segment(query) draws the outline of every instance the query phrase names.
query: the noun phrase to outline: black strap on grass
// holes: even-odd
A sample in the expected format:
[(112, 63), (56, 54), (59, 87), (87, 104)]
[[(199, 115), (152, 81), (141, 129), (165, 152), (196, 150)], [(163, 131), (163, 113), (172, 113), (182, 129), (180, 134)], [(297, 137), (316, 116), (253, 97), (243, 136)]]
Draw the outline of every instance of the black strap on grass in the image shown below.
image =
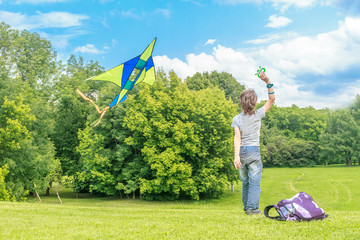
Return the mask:
[(279, 221), (285, 221), (285, 219), (283, 219), (280, 215), (278, 216), (274, 216), (276, 217), (272, 216), (271, 215), (270, 217), (269, 212), (271, 208), (275, 208), (275, 206), (274, 205), (270, 205), (266, 207), (265, 207), (264, 211), (264, 215), (269, 218), (278, 220)]

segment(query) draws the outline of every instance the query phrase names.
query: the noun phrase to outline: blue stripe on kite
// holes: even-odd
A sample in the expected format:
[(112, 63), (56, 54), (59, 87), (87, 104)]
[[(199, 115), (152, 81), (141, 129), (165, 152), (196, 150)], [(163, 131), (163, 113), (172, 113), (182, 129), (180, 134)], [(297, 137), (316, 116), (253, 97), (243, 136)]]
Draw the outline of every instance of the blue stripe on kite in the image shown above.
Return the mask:
[(155, 66), (154, 65), (152, 57), (150, 57), (146, 65), (146, 71), (148, 71), (151, 67)]
[(116, 105), (118, 101), (118, 99), (120, 95), (120, 92), (112, 102), (111, 101), (110, 107), (112, 107)]
[(129, 78), (138, 61), (139, 60), (141, 55), (138, 56), (124, 63), (123, 72), (122, 77), (121, 88), (122, 90), (125, 84)]
[(120, 101), (120, 103), (126, 100), (127, 99), (127, 95), (126, 93)]

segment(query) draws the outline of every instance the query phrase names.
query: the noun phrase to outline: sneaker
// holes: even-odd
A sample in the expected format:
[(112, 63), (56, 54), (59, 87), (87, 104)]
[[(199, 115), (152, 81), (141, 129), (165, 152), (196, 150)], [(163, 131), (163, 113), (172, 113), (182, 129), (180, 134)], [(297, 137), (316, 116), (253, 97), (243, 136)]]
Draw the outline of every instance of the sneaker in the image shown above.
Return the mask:
[(262, 214), (260, 210), (258, 209), (247, 209), (245, 212), (246, 215), (261, 215)]

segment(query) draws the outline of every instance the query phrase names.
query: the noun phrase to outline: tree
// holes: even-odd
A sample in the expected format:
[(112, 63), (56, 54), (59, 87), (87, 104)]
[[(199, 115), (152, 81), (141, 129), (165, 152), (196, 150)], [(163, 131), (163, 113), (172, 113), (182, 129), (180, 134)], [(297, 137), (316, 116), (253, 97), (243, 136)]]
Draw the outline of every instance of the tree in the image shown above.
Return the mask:
[[(226, 100), (224, 92), (214, 87), (194, 92), (189, 90), (173, 71), (169, 72), (169, 77), (161, 72), (157, 75), (157, 80), (152, 86), (142, 85), (133, 89), (136, 94), (130, 94), (127, 101), (111, 109), (99, 126), (94, 129), (87, 128), (79, 133), (81, 141), (78, 150), (81, 156), (80, 161), (83, 170), (79, 173), (79, 179), (90, 186), (94, 193), (110, 195), (114, 195), (116, 191), (128, 195), (134, 195), (142, 194), (144, 198), (150, 200), (154, 199), (165, 200), (184, 198), (190, 198), (195, 199), (217, 197), (223, 193), (225, 187), (237, 174), (232, 165), (232, 153), (228, 151), (232, 144), (231, 118), (236, 114), (236, 106), (230, 101)], [(114, 86), (108, 85), (103, 87), (99, 93), (99, 105), (111, 101)], [(92, 123), (97, 116), (90, 114), (88, 122)], [(105, 167), (98, 167), (100, 163)]]
[(230, 98), (238, 107), (238, 111), (242, 110), (241, 109), (240, 100), (240, 93), (246, 88), (238, 82), (231, 74), (225, 72), (219, 73), (214, 71), (209, 74), (208, 72), (201, 73), (197, 73), (191, 77), (188, 77), (185, 81), (187, 85), (190, 90), (199, 91), (197, 90), (205, 89), (212, 86), (213, 87), (215, 86), (224, 91), (226, 98)]
[(2, 57), (0, 60), (0, 102), (2, 114), (6, 114), (1, 119), (3, 138), (0, 148), (7, 150), (1, 157), (0, 164), (8, 163), (9, 169), (9, 173), (6, 179), (8, 187), (11, 189), (18, 200), (23, 199), (28, 191), (35, 191), (46, 188), (48, 177), (54, 166), (54, 148), (52, 143), (49, 138), (54, 122), (51, 103), (49, 98), (52, 94), (52, 82), (56, 77), (57, 68), (55, 54), (49, 42), (44, 39), (40, 38), (38, 34), (32, 34), (26, 31), (21, 31), (12, 29), (7, 25), (3, 23), (0, 26), (1, 39), (0, 37), (0, 52)]
[(232, 118), (236, 113), (236, 109), (232, 103), (226, 100), (223, 92), (215, 88), (209, 88), (194, 92), (189, 91), (186, 85), (182, 84), (175, 74), (171, 73), (168, 83), (158, 81), (152, 86), (141, 91), (133, 98), (128, 99), (126, 116), (123, 123), (132, 131), (132, 135), (126, 139), (126, 143), (141, 152), (144, 160), (151, 169), (149, 177), (141, 179), (140, 189), (146, 199), (176, 199), (182, 197), (197, 199), (207, 197), (217, 197), (221, 195), (229, 181), (231, 174), (236, 174), (232, 170), (231, 160), (232, 154), (229, 150), (232, 143), (232, 132), (229, 127)]
[(265, 167), (299, 167), (312, 166), (317, 163), (318, 156), (317, 145), (315, 142), (291, 137), (285, 136), (283, 132), (279, 130), (275, 127), (270, 129), (264, 124), (266, 126), (262, 126), (261, 133), (262, 134), (261, 141), (261, 150), (263, 162)]
[[(351, 114), (359, 127), (360, 127), (360, 95), (357, 95), (352, 105), (350, 106), (350, 110)], [(360, 165), (360, 151), (358, 151), (357, 154), (358, 161), (358, 165)]]
[[(277, 129), (282, 131), (284, 135), (294, 138), (299, 138), (305, 140), (313, 141), (319, 143), (319, 137), (324, 130), (326, 125), (326, 119), (328, 111), (327, 109), (317, 110), (312, 107), (300, 108), (298, 106), (294, 105), (290, 107), (279, 107), (275, 105), (266, 113), (266, 118), (263, 119), (264, 123), (270, 128), (276, 127)], [(265, 102), (264, 100), (260, 106), (262, 106)]]
[(7, 188), (5, 180), (5, 178), (9, 172), (7, 163), (4, 166), (0, 167), (0, 201), (15, 201), (16, 199), (14, 195), (13, 197), (11, 190)]
[(61, 76), (56, 84), (56, 90), (55, 94), (56, 98), (55, 108), (56, 106), (55, 116), (56, 120), (52, 137), (52, 139), (56, 148), (56, 157), (60, 159), (63, 173), (69, 176), (73, 176), (79, 169), (79, 161), (80, 155), (76, 149), (79, 146), (78, 131), (85, 129), (87, 119), (93, 107), (83, 100), (75, 91), (78, 88), (83, 91), (92, 93), (95, 95), (100, 85), (91, 81), (85, 83), (84, 80), (96, 75), (104, 71), (103, 67), (99, 66), (98, 62), (91, 61), (85, 65), (83, 58), (76, 59), (75, 56), (71, 56), (64, 70), (65, 74)]
[(36, 33), (30, 33), (26, 30), (18, 31), (20, 30), (11, 29), (10, 26), (4, 23), (0, 23), (0, 31), (1, 35), (0, 42), (0, 52), (7, 69), (13, 76), (18, 77), (24, 82), (26, 82), (34, 89), (40, 89), (49, 96), (51, 95), (51, 90), (52, 86), (51, 81), (56, 73), (57, 72), (56, 59), (56, 54), (52, 47), (50, 42), (42, 38)]
[(36, 117), (30, 113), (31, 110), (29, 106), (24, 104), (22, 98), (20, 97), (15, 101), (9, 101), (6, 96), (0, 110), (0, 165), (8, 164), (9, 168), (9, 173), (7, 177), (7, 186), (18, 200), (24, 199), (28, 191), (35, 191), (39, 188), (42, 189), (46, 188), (48, 182), (46, 179), (53, 167), (51, 159), (49, 160), (39, 155), (43, 152), (38, 146), (30, 130), (36, 119)]
[(349, 109), (343, 109), (332, 112), (329, 117), (325, 131), (320, 137), (321, 145), (321, 158), (323, 163), (327, 164), (331, 162), (336, 162), (338, 163), (343, 162), (348, 165), (352, 165), (354, 161), (354, 157), (360, 149), (360, 127), (356, 123), (356, 122), (351, 114)]

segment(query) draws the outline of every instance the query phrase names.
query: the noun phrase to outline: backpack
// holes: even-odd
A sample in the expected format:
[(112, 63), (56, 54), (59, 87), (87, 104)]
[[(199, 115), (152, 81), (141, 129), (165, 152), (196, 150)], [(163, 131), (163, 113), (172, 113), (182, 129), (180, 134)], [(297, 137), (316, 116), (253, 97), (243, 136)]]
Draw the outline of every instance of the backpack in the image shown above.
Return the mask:
[[(289, 199), (284, 199), (279, 201), (277, 205), (271, 205), (267, 206), (264, 210), (264, 215), (269, 218), (274, 219), (281, 221), (307, 221), (319, 219), (324, 219), (328, 217), (325, 213), (323, 209), (318, 207), (318, 205), (314, 202), (312, 197), (304, 192), (299, 192), (293, 197)], [(275, 217), (269, 216), (269, 212), (271, 208), (275, 208), (279, 215)]]

